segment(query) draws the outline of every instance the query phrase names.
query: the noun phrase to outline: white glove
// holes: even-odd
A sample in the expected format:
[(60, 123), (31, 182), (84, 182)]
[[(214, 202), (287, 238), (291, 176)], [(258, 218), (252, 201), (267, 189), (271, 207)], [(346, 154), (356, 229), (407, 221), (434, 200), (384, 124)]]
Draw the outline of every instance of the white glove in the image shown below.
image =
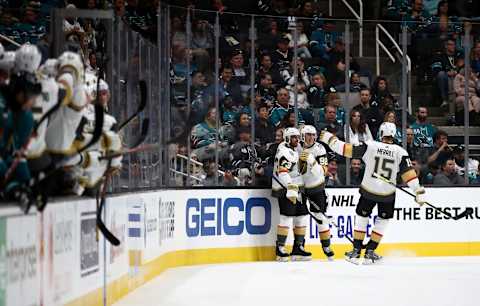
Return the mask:
[(297, 184), (288, 184), (287, 189), (286, 197), (294, 204), (296, 204), (298, 197), (298, 191), (299, 189)]
[(416, 203), (420, 205), (421, 206), (425, 204), (426, 203), (425, 196), (425, 191), (424, 187), (420, 186), (415, 192), (415, 199)]

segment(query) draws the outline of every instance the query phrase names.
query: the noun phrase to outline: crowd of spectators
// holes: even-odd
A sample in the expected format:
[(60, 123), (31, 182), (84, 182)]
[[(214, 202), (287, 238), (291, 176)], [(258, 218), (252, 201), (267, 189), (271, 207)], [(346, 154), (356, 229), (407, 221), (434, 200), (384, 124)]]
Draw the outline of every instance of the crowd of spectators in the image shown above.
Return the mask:
[[(359, 92), (360, 102), (349, 111), (349, 126), (346, 125), (346, 111), (339, 93), (345, 90), (346, 61), (343, 34), (334, 20), (324, 20), (314, 1), (304, 1), (296, 7), (286, 5), (288, 1), (264, 1), (262, 9), (272, 15), (285, 15), (308, 16), (310, 19), (273, 17), (257, 18), (254, 62), (250, 58), (250, 38), (243, 34), (248, 33), (250, 24), (230, 15), (228, 1), (212, 1), (210, 6), (191, 1), (190, 8), (200, 8), (220, 12), (220, 59), (215, 58), (214, 41), (214, 14), (196, 12), (192, 14), (192, 33), (200, 33), (204, 44), (195, 42), (190, 50), (186, 50), (186, 10), (178, 8), (172, 9), (172, 79), (176, 80), (172, 107), (184, 107), (187, 81), (186, 66), (188, 56), (190, 61), (192, 86), (190, 90), (192, 115), (190, 138), (179, 139), (182, 147), (190, 140), (194, 157), (209, 166), (218, 148), (221, 169), (245, 179), (240, 179), (244, 184), (269, 185), (275, 151), (271, 149), (279, 140), (273, 137), (285, 127), (311, 125), (319, 130), (328, 130), (344, 140), (348, 136), (351, 142), (358, 144), (370, 140), (379, 140), (378, 127), (384, 121), (394, 122), (399, 127), (395, 139), (398, 144), (402, 145), (401, 110), (384, 76), (372, 76), (372, 72), (358, 64), (355, 58), (350, 58), (350, 92)], [(438, 103), (447, 110), (450, 87), (453, 86), (457, 95), (454, 100), (458, 123), (463, 123), (463, 97), (465, 82), (461, 70), (450, 71), (447, 64), (452, 62), (448, 56), (457, 54), (458, 40), (455, 35), (442, 36), (443, 32), (460, 35), (464, 28), (455, 22), (457, 32), (434, 26), (445, 12), (446, 1), (435, 1), (439, 11), (438, 19), (426, 19), (427, 14), (421, 0), (413, 1), (393, 1), (387, 8), (392, 8), (400, 3), (407, 4), (392, 19), (409, 20), (414, 39), (412, 45), (423, 35), (437, 38), (445, 53), (430, 56), (428, 69), (435, 72), (435, 83), (440, 93), (445, 94), (445, 101)], [(463, 176), (464, 161), (460, 157), (463, 148), (448, 146), (447, 134), (428, 122), (428, 107), (422, 105), (408, 116), (407, 147), (424, 183), (445, 183), (445, 180), (433, 179), (453, 160), (455, 173)], [(350, 182), (357, 185), (362, 176), (362, 161), (353, 159), (348, 166), (344, 159), (330, 151), (328, 185), (346, 185), (345, 168), (350, 167)], [(470, 97), (472, 125), (477, 124), (480, 99), (473, 88)], [(217, 59), (221, 63), (218, 82), (219, 109), (215, 109), (215, 72), (213, 68)], [(478, 172), (478, 162), (470, 160), (468, 177), (475, 182)], [(220, 119), (219, 148), (215, 144), (217, 112)], [(297, 62), (294, 61), (294, 28), (297, 32)], [(250, 89), (250, 72), (253, 64), (255, 85)], [(251, 143), (251, 123), (255, 131), (254, 148)], [(419, 63), (427, 56), (421, 52), (415, 60)], [(476, 73), (472, 72), (472, 85), (477, 86)], [(446, 175), (452, 183), (461, 183), (463, 179), (454, 179)], [(254, 101), (249, 101), (253, 90)], [(295, 71), (298, 81), (294, 83)], [(386, 10), (387, 16), (393, 10)]]
[[(281, 140), (282, 129), (291, 126), (314, 125), (318, 131), (325, 129), (344, 139), (348, 137), (354, 144), (378, 139), (378, 127), (384, 121), (393, 122), (400, 126), (402, 112), (386, 78), (360, 65), (355, 58), (349, 58), (351, 71), (347, 71), (344, 36), (341, 24), (318, 9), (317, 0), (254, 0), (240, 1), (220, 0), (170, 1), (171, 82), (172, 86), (171, 121), (176, 123), (171, 136), (177, 140), (176, 153), (185, 152), (187, 142), (193, 150), (189, 157), (204, 164), (204, 169), (194, 168), (205, 185), (216, 181), (212, 166), (218, 150), (221, 170), (226, 172), (220, 179), (226, 184), (269, 185), (276, 147)], [(463, 110), (465, 86), (469, 88), (470, 125), (480, 124), (480, 89), (478, 79), (480, 71), (480, 43), (475, 43), (471, 53), (472, 73), (467, 81), (463, 75), (464, 57), (461, 37), (467, 23), (460, 18), (478, 9), (477, 4), (451, 5), (451, 1), (429, 0), (402, 0), (384, 1), (378, 0), (367, 3), (366, 15), (375, 18), (406, 21), (411, 37), (409, 52), (417, 72), (417, 79), (432, 82), (438, 95), (438, 101), (414, 101), (421, 106), (408, 116), (407, 147), (424, 183), (446, 182), (435, 177), (442, 175), (455, 182), (460, 180), (451, 178), (449, 162), (454, 161), (456, 174), (463, 175), (462, 147), (451, 148), (448, 144), (448, 136), (428, 121), (428, 103), (438, 103), (452, 117), (451, 124), (464, 124)], [(116, 14), (148, 39), (156, 40), (158, 1), (138, 1), (134, 0), (100, 1), (91, 0), (77, 1), (14, 1), (2, 0), (0, 4), (1, 14), (0, 31), (18, 42), (29, 41), (38, 45), (43, 52), (48, 53), (49, 10), (54, 7), (77, 8), (113, 8)], [(101, 24), (89, 19), (76, 20), (70, 19), (64, 21), (66, 40), (77, 46), (90, 70), (98, 70), (98, 53), (104, 34)], [(350, 168), (350, 181), (357, 184), (362, 174), (362, 163), (358, 160), (350, 160), (348, 166), (344, 159), (330, 152), (328, 185), (342, 185), (346, 184), (345, 169)], [(252, 40), (249, 34), (250, 19), (232, 14), (237, 12), (263, 14), (270, 17), (257, 18), (254, 61), (250, 61)], [(360, 103), (348, 111), (342, 103), (341, 94), (345, 89), (345, 74), (350, 75), (350, 92), (358, 92)], [(220, 58), (215, 57), (214, 11), (220, 15)], [(478, 163), (471, 159), (468, 174), (471, 182), (477, 181)], [(186, 7), (191, 9), (191, 41), (187, 44)], [(220, 65), (217, 93), (215, 68), (217, 61)], [(402, 143), (402, 133), (400, 127), (395, 138), (398, 144)], [(298, 60), (294, 61), (293, 45), (297, 45)], [(251, 124), (255, 133), (254, 146), (251, 145)], [(252, 67), (254, 72), (254, 88), (250, 87)], [(219, 108), (215, 107), (215, 96), (219, 96)], [(399, 22), (391, 31), (399, 33)], [(221, 128), (216, 129), (217, 117)], [(295, 85), (294, 74), (299, 79)], [(187, 88), (188, 78), (192, 87)]]

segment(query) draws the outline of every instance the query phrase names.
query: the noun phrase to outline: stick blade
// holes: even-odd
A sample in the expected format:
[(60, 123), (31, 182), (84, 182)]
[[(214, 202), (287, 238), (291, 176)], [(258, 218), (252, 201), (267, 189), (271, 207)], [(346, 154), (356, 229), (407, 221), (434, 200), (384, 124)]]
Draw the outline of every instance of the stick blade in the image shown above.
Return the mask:
[(138, 113), (142, 112), (145, 108), (147, 104), (147, 88), (146, 81), (144, 80), (140, 80), (139, 83), (140, 97), (139, 106), (137, 110), (137, 114)]
[(138, 139), (137, 139), (132, 147), (133, 148), (135, 148), (141, 145), (146, 139), (148, 135), (149, 129), (149, 124), (150, 122), (149, 118), (144, 118), (143, 122), (142, 120), (141, 133)]
[(109, 241), (112, 245), (116, 246), (120, 246), (120, 240), (113, 235), (107, 228), (102, 219), (101, 220), (102, 209), (105, 203), (105, 198), (104, 196), (101, 200), (100, 206), (98, 210), (97, 211), (97, 216), (96, 220), (97, 226), (98, 228), (108, 242)]
[(467, 207), (463, 212), (453, 217), (454, 220), (458, 220), (468, 216), (471, 216), (473, 213), (473, 208), (469, 207)]

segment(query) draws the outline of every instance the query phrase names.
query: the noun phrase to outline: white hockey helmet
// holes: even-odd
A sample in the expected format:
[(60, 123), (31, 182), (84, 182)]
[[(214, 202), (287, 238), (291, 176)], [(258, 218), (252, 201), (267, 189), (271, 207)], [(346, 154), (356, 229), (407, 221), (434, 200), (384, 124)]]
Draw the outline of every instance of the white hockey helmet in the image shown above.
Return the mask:
[(105, 80), (101, 79), (100, 78), (99, 91), (106, 91), (110, 92), (109, 90), (109, 86), (107, 82)]
[(284, 130), (283, 137), (285, 142), (290, 143), (290, 139), (293, 135), (294, 136), (300, 137), (300, 133), (298, 129), (297, 128), (289, 127), (291, 128), (287, 128)]
[(13, 70), (15, 59), (15, 52), (13, 51), (8, 51), (1, 54), (0, 55), (0, 70), (5, 71), (11, 71), (12, 68)]
[(317, 132), (315, 127), (311, 125), (304, 125), (300, 132), (301, 136), (301, 141), (304, 142), (305, 142), (305, 135), (307, 134), (311, 134), (315, 135), (315, 142), (317, 138)]
[(85, 84), (87, 91), (87, 93), (92, 100), (96, 97), (97, 81), (97, 76), (94, 74), (90, 72), (86, 72), (85, 75)]
[(49, 59), (47, 59), (40, 67), (39, 69), (41, 74), (47, 77), (55, 78), (57, 76), (58, 70), (58, 60), (53, 58)]
[(387, 137), (394, 137), (396, 133), (396, 126), (394, 123), (388, 122), (383, 122), (380, 127), (379, 130), (380, 134), (380, 138)]
[(14, 64), (13, 72), (17, 74), (21, 74), (26, 73), (26, 74), (35, 75), (39, 67), (42, 57), (37, 47), (37, 46), (27, 43), (21, 46), (16, 50)]
[(62, 53), (58, 59), (58, 68), (59, 72), (68, 72), (73, 73), (76, 79), (77, 84), (84, 81), (84, 65), (80, 55), (77, 53), (69, 51), (64, 51), (66, 52)]

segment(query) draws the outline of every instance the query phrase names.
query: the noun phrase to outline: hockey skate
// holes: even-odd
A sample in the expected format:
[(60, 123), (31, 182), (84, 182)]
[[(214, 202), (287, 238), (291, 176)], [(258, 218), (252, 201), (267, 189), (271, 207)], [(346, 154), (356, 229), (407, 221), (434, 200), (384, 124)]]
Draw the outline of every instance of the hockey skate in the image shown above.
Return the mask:
[(283, 262), (285, 262), (289, 260), (290, 254), (287, 253), (284, 246), (277, 243), (276, 248), (276, 261)]
[(363, 263), (364, 265), (368, 265), (376, 263), (380, 261), (383, 257), (375, 253), (373, 249), (367, 249), (365, 254)]
[(305, 251), (304, 247), (304, 243), (300, 244), (296, 244), (294, 243), (293, 249), (291, 254), (291, 260), (294, 261), (309, 261), (313, 258), (311, 257), (312, 253), (310, 252)]
[(345, 253), (345, 258), (347, 261), (352, 263), (358, 265), (360, 264), (360, 260), (361, 250), (359, 249), (354, 248), (353, 250)]
[(327, 257), (328, 261), (333, 261), (334, 259), (334, 253), (332, 249), (331, 250), (330, 246), (326, 246), (328, 247), (322, 247), (322, 249), (324, 253)]

